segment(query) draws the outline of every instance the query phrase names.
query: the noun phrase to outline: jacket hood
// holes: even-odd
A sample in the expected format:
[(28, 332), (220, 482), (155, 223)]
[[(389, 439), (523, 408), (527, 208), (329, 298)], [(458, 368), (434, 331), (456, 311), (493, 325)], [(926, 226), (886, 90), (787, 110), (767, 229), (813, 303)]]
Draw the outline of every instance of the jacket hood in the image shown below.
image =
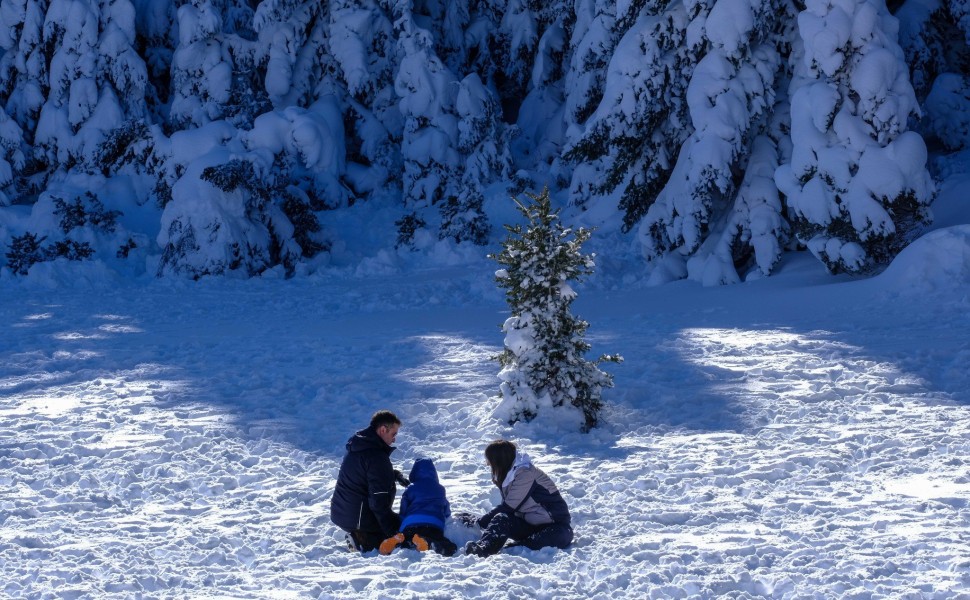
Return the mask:
[(430, 481), (438, 484), (438, 475), (432, 460), (427, 458), (422, 458), (415, 461), (408, 479), (412, 482), (421, 481)]
[(511, 484), (514, 479), (517, 472), (522, 469), (532, 468), (534, 466), (528, 454), (520, 450), (517, 450), (515, 458), (512, 467), (502, 483), (502, 488), (505, 489)]
[(375, 428), (368, 427), (355, 433), (346, 443), (346, 448), (348, 452), (357, 452), (374, 449), (380, 449), (390, 454), (395, 448), (387, 444), (378, 435)]

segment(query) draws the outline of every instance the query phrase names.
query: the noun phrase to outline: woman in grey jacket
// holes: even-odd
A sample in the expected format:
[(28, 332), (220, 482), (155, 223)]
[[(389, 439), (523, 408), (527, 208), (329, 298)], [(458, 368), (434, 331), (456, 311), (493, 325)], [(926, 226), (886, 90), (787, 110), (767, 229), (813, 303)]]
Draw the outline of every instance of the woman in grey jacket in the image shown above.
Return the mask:
[(567, 548), (573, 538), (570, 515), (564, 499), (551, 479), (541, 470), (533, 465), (527, 454), (518, 450), (513, 442), (505, 440), (497, 440), (486, 447), (485, 456), (492, 473), (492, 480), (501, 492), (503, 502), (476, 522), (483, 530), (480, 540), (467, 543), (465, 553), (485, 557), (499, 552), (510, 537), (519, 544), (535, 550), (545, 547)]

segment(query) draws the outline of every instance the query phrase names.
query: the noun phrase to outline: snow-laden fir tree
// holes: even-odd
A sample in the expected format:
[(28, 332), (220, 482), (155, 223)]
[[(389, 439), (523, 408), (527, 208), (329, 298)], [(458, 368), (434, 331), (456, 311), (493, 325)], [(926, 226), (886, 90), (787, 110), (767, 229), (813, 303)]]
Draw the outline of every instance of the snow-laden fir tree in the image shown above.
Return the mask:
[[(688, 277), (705, 285), (718, 285), (738, 282), (747, 270), (750, 277), (768, 276), (781, 257), (782, 251), (792, 244), (791, 229), (786, 217), (782, 198), (774, 182), (774, 173), (787, 155), (786, 138), (781, 136), (779, 122), (788, 116), (775, 111), (770, 129), (752, 141), (743, 176), (731, 209), (720, 216), (704, 242), (687, 262)], [(779, 112), (786, 107), (784, 103), (779, 106)]]
[[(455, 76), (436, 55), (431, 33), (417, 24), (406, 1), (402, 0), (398, 5), (399, 13), (397, 23), (402, 60), (395, 80), (395, 90), (400, 98), (399, 107), (405, 119), (401, 151), (404, 164), (403, 179), (403, 204), (419, 218), (429, 217), (427, 209), (434, 207), (445, 212), (438, 228), (440, 234), (450, 236), (455, 226), (449, 222), (460, 215), (448, 207), (456, 207), (460, 193), (461, 167), (458, 149), (458, 117), (455, 106), (459, 84)], [(405, 221), (399, 221), (399, 233), (404, 233)], [(411, 243), (404, 236), (398, 235), (401, 241)], [(458, 238), (463, 238), (459, 227)]]
[(178, 5), (167, 0), (132, 0), (136, 15), (136, 44), (146, 65), (149, 86), (146, 90), (146, 102), (154, 123), (163, 123), (167, 117), (170, 89), (170, 79), (173, 52), (178, 43), (177, 11)]
[(246, 0), (213, 1), (209, 0), (190, 0), (179, 7), (178, 14), (179, 43), (174, 52), (171, 70), (171, 104), (169, 120), (174, 129), (197, 127), (216, 120), (225, 119), (238, 126), (245, 126), (269, 107), (263, 70), (257, 60), (257, 50), (249, 24), (253, 22), (253, 14)]
[[(211, 153), (206, 160), (196, 160), (173, 187), (173, 199), (165, 208), (157, 242), (163, 251), (158, 270), (158, 276), (170, 274), (198, 279), (208, 275), (224, 275), (249, 278), (281, 264), (286, 274), (291, 274), (302, 252), (296, 239), (293, 225), (282, 209), (278, 190), (271, 188), (249, 160), (229, 158), (227, 153)], [(205, 167), (206, 161), (214, 164)]]
[(178, 11), (179, 42), (174, 54), (171, 68), (172, 100), (169, 116), (172, 127), (179, 129), (191, 126), (198, 127), (223, 117), (224, 107), (230, 100), (233, 67), (222, 29), (222, 18), (213, 3), (206, 0), (192, 0), (182, 5)]
[(895, 13), (900, 22), (900, 43), (911, 71), (914, 90), (923, 110), (923, 116), (917, 127), (929, 146), (940, 146), (947, 151), (957, 151), (970, 146), (970, 0), (935, 1), (931, 0), (909, 0)]
[(483, 210), (484, 197), (483, 190), (493, 182), (507, 181), (511, 175), (512, 162), (509, 147), (509, 130), (500, 120), (500, 110), (494, 93), (485, 87), (478, 75), (473, 73), (464, 78), (460, 83), (456, 104), (456, 110), (459, 116), (458, 129), (459, 133), (458, 148), (462, 156), (463, 166), (460, 190), (457, 196), (449, 199), (441, 210), (443, 219), (440, 235), (441, 239), (450, 238), (457, 242), (468, 241), (481, 245), (487, 243), (490, 226)]
[(946, 72), (939, 75), (935, 80), (932, 88), (924, 103), (925, 115), (920, 128), (925, 138), (935, 142), (947, 151), (956, 152), (970, 147), (970, 74), (964, 75), (956, 73)]
[(49, 2), (45, 0), (0, 0), (0, 48), (4, 49), (0, 57), (0, 100), (6, 112), (21, 127), (26, 143), (32, 144), (39, 114), (50, 88), (49, 75), (49, 59), (43, 37), (43, 28)]
[(0, 98), (7, 112), (21, 129), (29, 149), (27, 170), (31, 172), (31, 183), (22, 186), (24, 194), (32, 195), (44, 188), (50, 176), (59, 170), (66, 170), (85, 160), (103, 140), (104, 132), (131, 118), (142, 118), (147, 114), (145, 99), (147, 76), (144, 62), (135, 50), (135, 10), (129, 0), (97, 1), (93, 0), (7, 1), (0, 4), (0, 28), (7, 32), (0, 39), (5, 52), (0, 60)]
[(412, 15), (418, 25), (430, 33), (433, 40), (435, 53), (446, 66), (454, 72), (458, 72), (465, 58), (465, 32), (468, 26), (470, 17), (469, 11), (471, 2), (465, 1), (457, 2), (450, 0), (412, 0)]
[(517, 118), (518, 107), (528, 91), (528, 85), (534, 60), (535, 48), (541, 33), (539, 17), (529, 0), (508, 0), (501, 11), (501, 16), (490, 52), (495, 55), (495, 61), (499, 68), (494, 75), (498, 91), (505, 106), (506, 120), (513, 121)]
[[(688, 28), (687, 44), (701, 58), (690, 75), (686, 96), (693, 131), (681, 149), (669, 178), (639, 225), (638, 234), (644, 256), (655, 263), (652, 279), (655, 283), (687, 276), (709, 285), (735, 283), (749, 266), (753, 248), (761, 272), (767, 274), (778, 260), (787, 228), (780, 216), (781, 202), (770, 176), (779, 159), (768, 138), (761, 138), (775, 104), (775, 90), (779, 81), (785, 81), (783, 57), (790, 51), (787, 36), (796, 11), (788, 0), (716, 0), (707, 11), (698, 2), (698, 15)], [(760, 139), (755, 157), (753, 150), (754, 139)], [(755, 172), (742, 177), (750, 166)]]
[[(508, 0), (472, 0), (467, 7), (467, 22), (462, 35), (461, 53), (447, 56), (446, 64), (457, 74), (465, 74), (476, 73), (487, 88), (494, 90), (500, 104), (503, 118), (506, 112), (504, 104), (506, 100), (499, 88), (505, 81), (504, 71), (506, 63), (501, 61), (503, 54), (498, 50), (507, 46), (507, 40), (500, 32), (499, 28)], [(516, 107), (520, 100), (516, 97), (515, 101)]]
[[(347, 180), (347, 148), (344, 115), (347, 110), (347, 89), (339, 80), (339, 67), (329, 50), (330, 13), (328, 3), (303, 0), (263, 0), (256, 10), (255, 25), (259, 38), (259, 62), (266, 62), (265, 87), (276, 109), (258, 116), (255, 121), (264, 124), (245, 135), (249, 149), (264, 147), (276, 155), (276, 179), (286, 179), (306, 197), (308, 207), (314, 210), (333, 209), (346, 206), (353, 198), (352, 190), (357, 182)], [(321, 138), (329, 141), (318, 146)], [(267, 123), (279, 123), (269, 128)]]
[[(293, 182), (306, 191), (315, 209), (344, 207), (355, 199), (398, 185), (400, 177), (400, 145), (403, 123), (392, 85), (398, 50), (385, 3), (336, 1), (323, 3), (305, 0), (263, 0), (256, 10), (255, 25), (259, 37), (260, 61), (266, 64), (265, 86), (274, 105), (280, 109), (297, 106), (311, 109), (324, 108), (321, 117), (330, 121), (331, 134), (340, 137), (334, 148), (342, 151), (339, 170), (327, 169)], [(332, 108), (337, 108), (343, 122), (338, 133), (332, 118)]]
[(623, 214), (623, 227), (627, 232), (636, 226), (667, 181), (678, 151), (692, 131), (685, 99), (689, 77), (698, 59), (695, 48), (687, 44), (687, 29), (692, 20), (681, 0), (647, 0), (638, 4), (640, 8), (616, 20), (629, 28), (617, 44), (609, 61), (603, 98), (593, 115), (587, 120), (583, 134), (568, 147), (564, 157), (576, 163), (570, 186), (570, 203), (583, 206), (599, 197), (610, 196), (619, 189), (619, 207)]
[(9, 205), (20, 194), (17, 185), (17, 174), (23, 171), (26, 159), (24, 151), (23, 134), (21, 129), (14, 120), (9, 117), (4, 110), (0, 109), (0, 207)]
[(258, 34), (258, 62), (266, 64), (265, 87), (274, 106), (278, 107), (293, 106), (307, 107), (322, 95), (335, 93), (337, 87), (335, 81), (337, 65), (329, 51), (329, 38), (330, 24), (329, 3), (312, 0), (263, 0), (255, 11), (254, 26)]
[(490, 12), (500, 19), (489, 43), (490, 63), (496, 67), (489, 78), (482, 72), (483, 81), (495, 86), (501, 103), (505, 122), (518, 124), (519, 132), (512, 141), (516, 160), (526, 166), (551, 163), (559, 153), (562, 137), (563, 73), (567, 62), (566, 49), (575, 17), (572, 0), (508, 0), (500, 10)]
[(173, 143), (180, 146), (191, 145), (198, 155), (189, 161), (186, 171), (172, 188), (172, 201), (165, 206), (158, 243), (164, 249), (158, 273), (185, 275), (196, 279), (206, 275), (237, 274), (251, 276), (279, 266), (290, 276), (300, 258), (310, 258), (329, 247), (314, 212), (328, 201), (341, 202), (340, 176), (346, 164), (342, 120), (335, 99), (326, 97), (306, 109), (295, 107), (265, 113), (256, 119), (251, 130), (240, 133), (224, 122), (213, 123), (200, 129), (173, 134)]
[(569, 46), (571, 50), (569, 68), (565, 76), (565, 106), (564, 117), (567, 128), (583, 124), (595, 110), (602, 98), (608, 63), (617, 39), (616, 33), (615, 0), (577, 0), (575, 9), (576, 17)]
[[(564, 102), (564, 68), (568, 61), (567, 57), (571, 12), (562, 12), (547, 25), (538, 40), (534, 65), (528, 80), (528, 91), (519, 108), (517, 122), (518, 132), (513, 142), (513, 153), (522, 165), (550, 165), (560, 156), (565, 137)], [(556, 169), (553, 174), (559, 177)]]
[[(142, 130), (149, 115), (146, 102), (148, 78), (144, 61), (137, 52), (135, 8), (129, 0), (55, 0), (49, 3), (19, 3), (23, 12), (10, 11), (11, 3), (0, 7), (4, 20), (22, 22), (18, 46), (3, 55), (14, 59), (5, 74), (10, 77), (5, 88), (24, 139), (16, 153), (30, 157), (17, 169), (22, 177), (7, 188), (20, 203), (32, 203), (30, 217), (19, 227), (45, 241), (43, 260), (97, 258), (112, 262), (119, 256), (127, 257), (135, 245), (145, 249), (147, 236), (118, 227), (113, 218), (103, 221), (99, 215), (121, 215), (130, 196), (101, 193), (111, 166), (100, 163), (107, 140), (127, 123)], [(0, 135), (8, 165), (10, 161), (12, 123), (5, 122)], [(43, 27), (39, 32), (28, 25), (43, 12)], [(39, 33), (42, 47), (32, 49), (29, 40)], [(126, 186), (138, 200), (144, 197), (135, 192), (139, 184)], [(29, 73), (42, 79), (26, 82), (23, 77)], [(91, 217), (64, 219), (65, 214)], [(146, 256), (139, 250), (141, 262)]]
[(348, 179), (359, 195), (380, 194), (388, 191), (399, 193), (402, 172), (401, 143), (404, 122), (394, 88), (399, 59), (399, 47), (393, 24), (393, 0), (331, 0), (330, 5), (329, 52), (337, 66), (337, 76), (347, 93), (344, 102), (344, 119), (346, 123)]
[(891, 260), (927, 218), (926, 209), (933, 195), (933, 184), (926, 169), (927, 151), (921, 136), (907, 129), (909, 120), (919, 112), (897, 37), (898, 23), (879, 0), (809, 0), (798, 18), (800, 43), (791, 94), (791, 138), (793, 147), (791, 160), (776, 171), (775, 182), (786, 196), (796, 235), (832, 272), (862, 272)]
[(957, 39), (957, 21), (949, 11), (949, 3), (936, 0), (911, 0), (904, 3), (895, 14), (900, 22), (900, 37), (899, 41), (911, 71), (911, 83), (917, 98), (921, 102), (926, 98), (937, 76), (947, 70), (948, 43), (953, 44)]
[(582, 254), (582, 246), (591, 236), (590, 230), (583, 228), (574, 229), (564, 226), (557, 210), (552, 210), (550, 195), (547, 187), (540, 195), (527, 194), (529, 202), (515, 201), (527, 224), (505, 225), (509, 234), (499, 254), (490, 256), (504, 267), (496, 272), (496, 283), (504, 289), (511, 315), (503, 325), (505, 350), (499, 355), (502, 400), (495, 414), (511, 422), (532, 420), (542, 412), (559, 407), (559, 412), (573, 413), (586, 431), (597, 425), (602, 405), (602, 390), (613, 385), (612, 376), (599, 369), (598, 365), (605, 361), (618, 362), (622, 360), (618, 355), (604, 355), (594, 362), (584, 358), (591, 346), (585, 339), (588, 323), (572, 314), (570, 308), (577, 295), (569, 283), (580, 281), (592, 273), (595, 267), (594, 256)]

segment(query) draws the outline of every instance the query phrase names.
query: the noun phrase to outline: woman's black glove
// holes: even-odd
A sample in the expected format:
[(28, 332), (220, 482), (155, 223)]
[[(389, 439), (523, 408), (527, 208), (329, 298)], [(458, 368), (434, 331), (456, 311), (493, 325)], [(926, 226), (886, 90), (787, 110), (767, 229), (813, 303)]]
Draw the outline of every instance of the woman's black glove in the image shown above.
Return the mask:
[(455, 521), (462, 525), (466, 527), (475, 527), (479, 525), (479, 517), (470, 513), (462, 512), (454, 515)]
[(394, 472), (395, 479), (402, 487), (406, 487), (410, 485), (410, 481), (403, 475), (401, 471), (395, 469)]

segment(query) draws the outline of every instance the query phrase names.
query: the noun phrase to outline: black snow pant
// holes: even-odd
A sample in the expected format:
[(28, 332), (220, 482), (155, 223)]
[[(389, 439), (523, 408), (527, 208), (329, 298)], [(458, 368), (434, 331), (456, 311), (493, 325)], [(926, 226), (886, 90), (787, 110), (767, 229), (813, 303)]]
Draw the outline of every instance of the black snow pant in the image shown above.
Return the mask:
[(499, 552), (510, 537), (518, 544), (536, 550), (547, 547), (567, 548), (573, 539), (573, 530), (569, 524), (555, 523), (540, 525), (533, 525), (521, 518), (503, 512), (492, 516), (485, 526), (481, 538), (477, 543), (482, 555), (490, 555)]
[(385, 537), (382, 532), (370, 531), (356, 529), (347, 532), (351, 537), (354, 544), (359, 552), (368, 552), (377, 549)]
[(457, 550), (456, 544), (444, 536), (443, 530), (436, 526), (424, 524), (407, 526), (402, 532), (404, 535), (406, 544), (411, 543), (413, 536), (418, 535), (426, 540), (429, 544), (431, 549), (438, 554), (445, 556), (451, 556), (455, 554)]

